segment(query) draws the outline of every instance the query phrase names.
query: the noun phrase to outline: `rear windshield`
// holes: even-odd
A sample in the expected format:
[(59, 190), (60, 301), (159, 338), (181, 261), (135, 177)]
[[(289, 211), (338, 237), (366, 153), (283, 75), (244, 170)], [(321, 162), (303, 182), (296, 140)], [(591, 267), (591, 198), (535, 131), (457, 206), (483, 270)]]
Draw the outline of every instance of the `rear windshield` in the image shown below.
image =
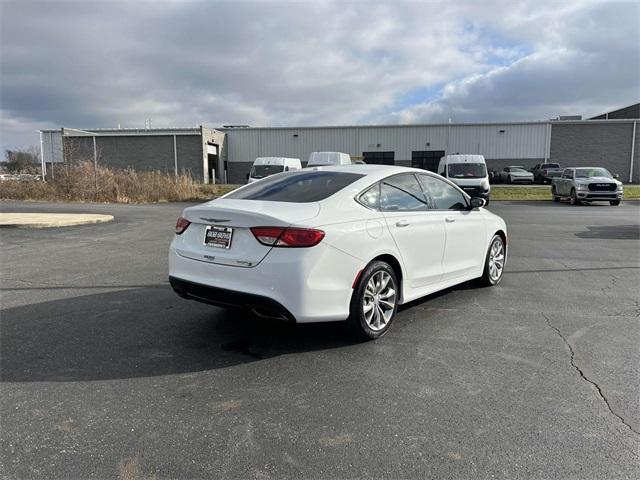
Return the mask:
[(448, 178), (482, 178), (486, 177), (486, 166), (482, 163), (452, 163), (448, 165)]
[(560, 168), (560, 165), (557, 163), (548, 163), (546, 164), (541, 164), (541, 166), (540, 167), (544, 169), (545, 168)]
[(251, 170), (250, 177), (256, 179), (260, 179), (271, 175), (277, 173), (283, 172), (284, 169), (284, 165), (254, 165)]
[(306, 172), (292, 172), (273, 175), (263, 180), (250, 184), (243, 188), (229, 194), (224, 198), (302, 203), (320, 201), (325, 199), (364, 176), (361, 174), (338, 172), (310, 171)]

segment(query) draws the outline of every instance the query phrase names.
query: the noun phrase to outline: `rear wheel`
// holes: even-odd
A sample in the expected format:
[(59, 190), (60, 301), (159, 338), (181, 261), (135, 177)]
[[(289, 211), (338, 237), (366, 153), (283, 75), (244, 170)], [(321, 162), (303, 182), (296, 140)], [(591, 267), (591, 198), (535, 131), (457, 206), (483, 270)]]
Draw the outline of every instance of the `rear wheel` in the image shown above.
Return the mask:
[(575, 189), (572, 189), (570, 193), (570, 204), (573, 205), (580, 205), (580, 202), (577, 197)]
[(479, 280), (479, 284), (486, 286), (493, 286), (498, 284), (501, 280), (503, 275), (506, 262), (506, 248), (504, 240), (499, 234), (495, 234), (490, 242), (488, 251), (486, 255), (483, 275)]
[(620, 205), (621, 201), (619, 200), (611, 200), (609, 203), (611, 204), (609, 205), (616, 206)]
[(350, 316), (348, 321), (355, 334), (364, 339), (376, 339), (382, 336), (388, 331), (395, 316), (399, 295), (398, 281), (395, 273), (390, 265), (382, 261), (374, 261), (364, 269), (353, 292), (350, 308)]

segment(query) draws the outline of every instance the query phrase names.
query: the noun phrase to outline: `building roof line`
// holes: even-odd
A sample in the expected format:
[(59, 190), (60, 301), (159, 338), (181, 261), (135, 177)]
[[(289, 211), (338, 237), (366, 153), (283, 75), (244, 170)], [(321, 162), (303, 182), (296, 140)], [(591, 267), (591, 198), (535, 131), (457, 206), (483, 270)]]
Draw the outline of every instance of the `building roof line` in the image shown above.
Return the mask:
[[(494, 122), (482, 123), (478, 122), (462, 123), (404, 124), (384, 124), (376, 125), (372, 124), (358, 125), (333, 125), (311, 126), (266, 126), (241, 128), (203, 127), (226, 132), (235, 132), (265, 130), (306, 130), (329, 129), (365, 129), (388, 128), (417, 128), (440, 127), (466, 127), (479, 126), (490, 127), (528, 125), (566, 124), (627, 123), (637, 121), (637, 119), (599, 119), (565, 120), (552, 119), (543, 121), (501, 122)], [(95, 128), (77, 129), (68, 127), (70, 131), (79, 130), (96, 133), (97, 135), (112, 134), (164, 135), (181, 133), (187, 135), (200, 133), (200, 127), (173, 127), (144, 129), (146, 128)], [(41, 133), (51, 133), (60, 132), (62, 129), (41, 129)]]

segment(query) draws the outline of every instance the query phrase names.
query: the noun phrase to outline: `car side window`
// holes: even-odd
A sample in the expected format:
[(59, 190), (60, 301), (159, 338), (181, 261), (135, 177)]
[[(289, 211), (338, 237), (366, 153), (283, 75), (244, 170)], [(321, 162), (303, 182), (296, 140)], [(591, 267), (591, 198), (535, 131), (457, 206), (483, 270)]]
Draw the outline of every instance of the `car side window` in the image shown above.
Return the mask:
[(467, 200), (463, 193), (448, 183), (438, 178), (427, 175), (419, 175), (420, 181), (426, 193), (434, 202), (434, 208), (441, 210), (463, 210), (467, 208)]
[(504, 169), (505, 172), (509, 172), (511, 170), (507, 167), (505, 168)]
[(563, 178), (572, 178), (573, 176), (572, 171), (569, 169), (565, 169), (562, 175)]
[(425, 196), (414, 174), (402, 174), (386, 178), (381, 182), (380, 191), (380, 208), (384, 211), (423, 211), (429, 208), (428, 200)]
[(358, 197), (358, 201), (363, 205), (369, 208), (377, 210), (380, 206), (380, 185), (381, 184), (377, 183), (364, 192)]

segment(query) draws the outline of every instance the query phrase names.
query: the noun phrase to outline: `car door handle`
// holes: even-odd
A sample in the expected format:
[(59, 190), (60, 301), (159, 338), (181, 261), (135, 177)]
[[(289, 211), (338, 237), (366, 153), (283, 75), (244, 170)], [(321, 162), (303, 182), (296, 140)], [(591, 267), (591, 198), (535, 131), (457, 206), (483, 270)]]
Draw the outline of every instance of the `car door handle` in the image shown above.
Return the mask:
[(451, 223), (455, 222), (455, 218), (453, 217), (446, 217), (445, 220), (447, 223)]
[(411, 224), (407, 221), (405, 220), (400, 220), (395, 223), (395, 224), (397, 227), (401, 227), (400, 228), (409, 226)]

